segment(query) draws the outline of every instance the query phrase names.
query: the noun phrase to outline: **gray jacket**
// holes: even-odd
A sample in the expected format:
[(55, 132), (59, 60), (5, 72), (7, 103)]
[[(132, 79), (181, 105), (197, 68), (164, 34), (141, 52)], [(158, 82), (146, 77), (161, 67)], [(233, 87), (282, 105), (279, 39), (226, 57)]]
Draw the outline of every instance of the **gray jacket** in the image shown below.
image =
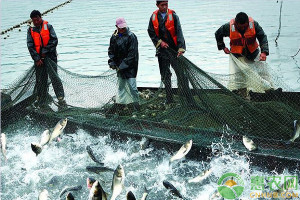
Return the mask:
[[(258, 39), (261, 50), (261, 52), (263, 52), (269, 55), (269, 50), (268, 41), (267, 37), (262, 28), (258, 23), (259, 22), (254, 21), (254, 23), (256, 34), (256, 38)], [(230, 35), (230, 23), (228, 22), (220, 27), (215, 33), (215, 37), (217, 42), (218, 49), (221, 50), (225, 48), (225, 44), (223, 38), (225, 37), (229, 37)], [(259, 53), (259, 49), (257, 49), (252, 53), (251, 54), (247, 48), (244, 48), (242, 55), (251, 60), (255, 60), (254, 59), (258, 54)]]
[(176, 51), (180, 50), (185, 52), (186, 48), (185, 42), (184, 38), (180, 22), (179, 18), (175, 12), (173, 12), (174, 24), (177, 37), (177, 47), (175, 44), (169, 32), (166, 28), (165, 25), (168, 15), (166, 15), (164, 19), (162, 17), (160, 12), (158, 12), (158, 16), (157, 14), (159, 25), (159, 36), (156, 35), (153, 24), (152, 19), (153, 13), (151, 16), (148, 27), (148, 33), (155, 47), (156, 46), (158, 49), (160, 42), (158, 41), (162, 40), (165, 42), (167, 42), (169, 46), (170, 47)]
[(115, 66), (119, 68), (118, 75), (119, 76), (126, 79), (131, 78), (136, 78), (138, 69), (138, 62), (139, 58), (138, 47), (138, 42), (137, 38), (134, 33), (133, 33), (127, 28), (126, 32), (122, 34), (119, 34), (116, 30), (110, 39), (110, 44), (108, 50), (108, 54), (109, 58), (108, 62), (109, 66)]
[(44, 54), (51, 59), (56, 62), (57, 62), (57, 53), (56, 48), (58, 43), (58, 39), (54, 30), (51, 24), (48, 23), (47, 25), (49, 30), (50, 35), (50, 39), (47, 45), (47, 46), (41, 48), (40, 55), (37, 52), (35, 48), (34, 41), (31, 35), (31, 29), (35, 32), (41, 33), (40, 32), (42, 27), (41, 26), (37, 27), (34, 26), (33, 23), (32, 23), (27, 32), (27, 46), (30, 54), (32, 58), (35, 62), (41, 59), (41, 54)]

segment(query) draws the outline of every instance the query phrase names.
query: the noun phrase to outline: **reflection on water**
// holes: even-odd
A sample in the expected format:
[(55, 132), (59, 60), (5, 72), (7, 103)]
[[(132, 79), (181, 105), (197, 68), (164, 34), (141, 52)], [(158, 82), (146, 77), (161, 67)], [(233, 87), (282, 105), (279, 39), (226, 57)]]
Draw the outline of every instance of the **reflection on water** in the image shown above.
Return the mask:
[[(160, 78), (157, 60), (154, 55), (155, 50), (147, 32), (148, 23), (152, 12), (156, 9), (155, 1), (144, 0), (138, 1), (130, 1), (118, 0), (114, 1), (104, 0), (100, 2), (92, 0), (75, 0), (43, 18), (53, 25), (59, 39), (58, 51), (59, 55), (59, 64), (66, 69), (81, 74), (98, 75), (107, 70), (107, 51), (110, 37), (114, 30), (115, 19), (120, 16), (125, 17), (131, 30), (137, 35), (139, 42), (140, 60), (137, 81), (139, 86), (158, 86)], [(217, 50), (214, 34), (218, 27), (227, 22), (238, 12), (243, 11), (247, 13), (260, 23), (268, 36), (270, 49), (270, 55), (267, 60), (274, 72), (281, 74), (290, 88), (300, 92), (300, 85), (297, 81), (300, 72), (291, 56), (297, 52), (300, 42), (299, 37), (300, 25), (297, 20), (300, 16), (298, 9), (300, 5), (300, 0), (283, 1), (281, 34), (278, 40), (278, 47), (275, 47), (275, 39), (278, 33), (280, 4), (275, 1), (246, 0), (242, 2), (235, 0), (225, 2), (220, 0), (206, 1), (191, 0), (187, 2), (183, 1), (170, 2), (169, 7), (175, 10), (180, 18), (187, 46), (187, 51), (185, 56), (202, 69), (211, 73), (228, 74), (228, 56)], [(21, 26), (21, 32), (15, 30), (9, 33), (10, 37), (5, 41), (1, 35), (1, 89), (9, 83), (32, 65), (32, 61), (29, 55), (26, 45), (26, 26)], [(47, 0), (40, 4), (33, 0), (18, 1), (14, 0), (1, 0), (1, 30), (5, 29), (29, 18), (30, 10), (37, 9), (44, 11), (63, 2), (62, 0), (53, 1)], [(294, 58), (299, 61), (300, 56)], [(10, 17), (13, 12), (15, 17)]]

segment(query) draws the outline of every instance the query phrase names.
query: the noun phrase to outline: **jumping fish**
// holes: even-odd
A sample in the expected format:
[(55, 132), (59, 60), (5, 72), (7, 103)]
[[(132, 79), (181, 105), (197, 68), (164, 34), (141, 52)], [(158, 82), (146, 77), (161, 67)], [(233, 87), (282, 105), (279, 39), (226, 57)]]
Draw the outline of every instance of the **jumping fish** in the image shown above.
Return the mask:
[(111, 168), (102, 166), (88, 166), (87, 165), (86, 170), (92, 172), (99, 174), (103, 172), (111, 171), (115, 171)]
[(123, 168), (122, 165), (118, 165), (115, 171), (114, 170), (112, 185), (111, 190), (112, 188), (112, 195), (110, 200), (115, 200), (117, 196), (121, 194), (123, 187), (124, 189), (124, 185), (125, 173)]
[(86, 148), (87, 152), (89, 156), (94, 162), (98, 163), (98, 164), (103, 166), (105, 164), (101, 162), (95, 157), (95, 156), (90, 146), (88, 145)]
[(54, 139), (60, 135), (61, 135), (63, 131), (67, 124), (67, 118), (63, 119), (61, 119), (56, 125), (53, 129), (53, 131), (51, 133), (50, 140), (49, 138), (49, 143)]
[(50, 138), (50, 132), (48, 129), (44, 131), (41, 136), (40, 143), (31, 143), (31, 146), (32, 150), (36, 155), (37, 157), (42, 151), (43, 146), (47, 144), (49, 142)]
[(150, 140), (146, 138), (143, 138), (140, 143), (139, 146), (140, 144), (140, 149), (143, 150), (144, 150), (149, 146), (150, 142)]
[(146, 200), (147, 197), (150, 191), (151, 190), (147, 190), (147, 189), (144, 185), (144, 190), (141, 200)]
[(288, 141), (293, 142), (298, 138), (299, 138), (300, 134), (300, 122), (297, 120), (295, 120), (294, 123), (294, 130), (292, 138)]
[(224, 200), (224, 199), (218, 191), (217, 189), (216, 191), (211, 194), (210, 193), (209, 200)]
[(61, 192), (59, 196), (60, 198), (67, 192), (73, 191), (77, 191), (82, 189), (82, 186), (80, 185), (77, 186), (69, 187), (64, 188)]
[(48, 199), (48, 195), (49, 195), (47, 190), (45, 188), (39, 195), (38, 200), (47, 200)]
[(5, 133), (1, 133), (1, 147), (2, 153), (4, 157), (5, 161), (7, 161), (6, 152), (6, 144), (7, 146), (6, 142), (7, 144), (6, 137)]
[(171, 157), (170, 162), (170, 163), (176, 160), (178, 160), (184, 157), (190, 150), (192, 146), (192, 140), (190, 140), (184, 144), (178, 151), (175, 155)]
[(42, 146), (38, 143), (31, 143), (31, 147), (32, 151), (36, 154), (37, 157), (42, 151)]
[(257, 149), (257, 145), (249, 138), (247, 136), (243, 136), (243, 143), (246, 148), (250, 151), (253, 151)]
[(88, 177), (86, 182), (87, 184), (87, 188), (90, 189), (92, 188), (93, 184), (96, 180), (94, 178)]
[(107, 195), (104, 191), (99, 182), (100, 181), (96, 181), (94, 182), (89, 194), (89, 200), (107, 200)]
[(163, 181), (163, 185), (164, 185), (166, 189), (170, 190), (171, 193), (176, 196), (182, 199), (183, 199), (183, 197), (177, 189), (169, 182), (165, 180)]
[(188, 180), (188, 183), (197, 183), (201, 182), (205, 179), (212, 173), (212, 169), (208, 169), (208, 170), (203, 171), (201, 174), (196, 177), (192, 179)]
[(46, 145), (49, 141), (50, 139), (50, 132), (48, 129), (46, 130), (42, 133), (40, 143), (38, 143), (42, 146)]

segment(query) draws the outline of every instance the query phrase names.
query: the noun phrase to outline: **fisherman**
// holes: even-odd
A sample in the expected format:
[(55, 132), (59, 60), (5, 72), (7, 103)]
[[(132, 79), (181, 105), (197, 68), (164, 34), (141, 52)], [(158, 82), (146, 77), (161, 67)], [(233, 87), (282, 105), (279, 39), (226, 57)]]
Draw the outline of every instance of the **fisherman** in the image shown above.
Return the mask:
[(156, 49), (161, 77), (161, 79), (164, 84), (166, 92), (166, 104), (170, 104), (174, 102), (172, 90), (170, 64), (174, 70), (176, 74), (177, 78), (179, 93), (186, 98), (188, 105), (192, 105), (192, 106), (196, 104), (191, 93), (189, 86), (188, 79), (184, 70), (181, 66), (178, 66), (178, 62), (177, 58), (171, 57), (167, 49), (171, 49), (177, 53), (177, 57), (181, 56), (185, 52), (186, 48), (185, 42), (178, 15), (172, 10), (168, 8), (168, 0), (157, 0), (156, 3), (158, 10), (154, 11), (150, 19), (148, 29), (148, 33)]
[(64, 91), (62, 83), (57, 73), (57, 65), (45, 66), (45, 58), (49, 58), (56, 64), (57, 64), (57, 54), (56, 47), (58, 43), (58, 39), (52, 25), (51, 25), (46, 21), (42, 19), (41, 14), (38, 10), (33, 10), (30, 15), (32, 22), (27, 32), (27, 46), (30, 54), (34, 62), (35, 69), (36, 73), (36, 80), (35, 91), (33, 91), (37, 93), (37, 101), (36, 103), (40, 108), (47, 107), (48, 89), (48, 74), (51, 80), (53, 88), (57, 97), (58, 101), (59, 108), (65, 108), (67, 105), (64, 99)]
[(132, 32), (130, 30), (124, 18), (121, 17), (116, 19), (116, 29), (110, 39), (110, 44), (108, 50), (108, 54), (109, 58), (108, 63), (109, 67), (117, 71), (118, 81), (118, 92), (116, 98), (116, 102), (113, 106), (106, 114), (114, 114), (119, 109), (123, 109), (127, 105), (129, 109), (136, 111), (140, 110), (139, 103), (139, 97), (137, 88), (136, 83), (136, 78), (138, 70), (138, 62), (139, 58), (138, 47), (138, 41), (136, 35)]
[[(266, 58), (269, 54), (269, 50), (267, 37), (264, 31), (261, 26), (244, 12), (239, 12), (234, 19), (231, 19), (231, 21), (223, 25), (215, 32), (215, 36), (217, 43), (218, 49), (223, 51), (227, 54), (232, 54), (241, 61), (244, 59), (244, 63), (253, 63), (259, 66), (257, 70), (258, 73), (262, 79), (265, 79), (265, 82), (270, 82), (270, 78), (268, 73), (265, 68), (265, 64)], [(230, 58), (230, 74), (235, 74), (236, 77), (234, 79), (236, 92), (245, 98), (247, 95), (247, 89), (246, 78), (242, 75), (241, 70), (237, 64)], [(230, 51), (225, 45), (223, 39), (225, 37), (230, 37)], [(251, 70), (256, 70), (252, 68)]]

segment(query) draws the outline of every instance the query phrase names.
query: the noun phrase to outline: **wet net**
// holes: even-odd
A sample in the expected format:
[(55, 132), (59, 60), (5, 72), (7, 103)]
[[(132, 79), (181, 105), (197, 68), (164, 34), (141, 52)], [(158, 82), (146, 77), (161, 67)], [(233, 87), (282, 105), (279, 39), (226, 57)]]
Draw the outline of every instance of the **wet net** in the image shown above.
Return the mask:
[[(153, 139), (183, 143), (192, 138), (194, 145), (201, 147), (209, 147), (213, 143), (226, 140), (230, 142), (233, 148), (241, 152), (248, 152), (242, 142), (242, 136), (249, 136), (258, 146), (257, 154), (271, 155), (300, 160), (300, 139), (290, 142), (294, 132), (294, 120), (300, 120), (300, 108), (299, 93), (292, 92), (275, 76), (269, 73), (269, 78), (273, 79), (270, 87), (259, 87), (264, 84), (259, 73), (255, 73), (251, 68), (245, 68), (234, 74), (226, 75), (210, 74), (202, 70), (182, 55), (177, 58), (175, 52), (168, 50), (169, 59), (176, 61), (177, 65), (172, 68), (172, 88), (170, 92), (175, 96), (172, 103), (166, 104), (166, 91), (163, 83), (156, 88), (139, 88), (139, 106), (133, 103), (125, 105), (115, 103), (118, 90), (116, 71), (110, 70), (98, 76), (81, 75), (70, 72), (57, 65), (49, 59), (45, 59), (45, 66), (49, 71), (57, 67), (57, 74), (62, 82), (68, 107), (60, 108), (49, 79), (48, 83), (49, 87), (46, 110), (35, 103), (37, 96), (35, 87), (36, 79), (34, 65), (26, 73), (7, 88), (2, 90), (1, 106), (2, 128), (13, 122), (16, 118), (32, 114), (42, 121), (51, 118), (67, 118), (78, 125), (95, 127), (105, 131), (110, 131), (148, 137)], [(229, 90), (232, 81), (237, 81), (242, 76), (253, 88), (236, 88)], [(129, 95), (129, 87), (125, 86)]]

